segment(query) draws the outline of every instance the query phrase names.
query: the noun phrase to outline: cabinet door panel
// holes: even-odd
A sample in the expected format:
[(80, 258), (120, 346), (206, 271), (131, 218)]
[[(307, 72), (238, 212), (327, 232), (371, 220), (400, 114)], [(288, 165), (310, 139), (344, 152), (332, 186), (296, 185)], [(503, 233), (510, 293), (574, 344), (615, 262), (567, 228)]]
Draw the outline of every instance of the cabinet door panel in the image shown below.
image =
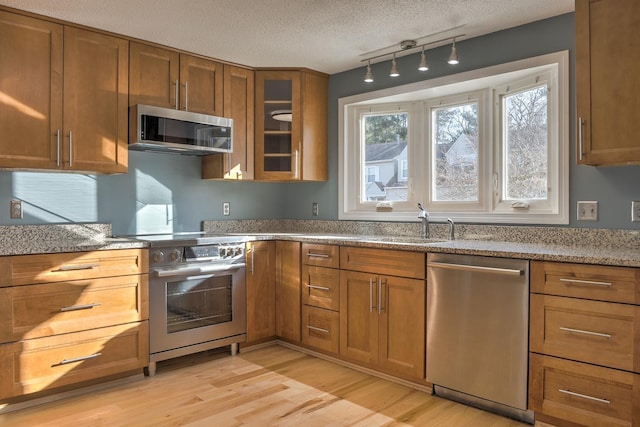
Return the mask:
[(62, 132), (62, 115), (63, 29), (61, 25), (0, 11), (0, 101), (0, 167), (50, 169), (57, 168), (59, 157), (57, 135)]
[(93, 171), (106, 173), (127, 172), (128, 107), (128, 44), (127, 40), (65, 26), (64, 33), (64, 157), (67, 168), (82, 171)]
[(380, 281), (381, 286), (380, 323), (380, 364), (383, 369), (421, 379), (425, 377), (425, 310), (426, 304), (425, 281), (387, 276), (383, 276)]
[(581, 132), (577, 132), (578, 136), (582, 135), (582, 160), (580, 150), (580, 141), (578, 141), (578, 162), (583, 164), (598, 165), (636, 163), (640, 163), (640, 131), (637, 125), (637, 112), (640, 108), (640, 40), (635, 34), (639, 25), (640, 3), (635, 0), (606, 0), (598, 1), (578, 0), (575, 5), (576, 15), (576, 89), (578, 117), (584, 120)]
[(248, 273), (246, 277), (247, 293), (247, 341), (252, 342), (275, 336), (275, 242), (263, 241), (261, 242), (252, 242), (247, 244), (247, 257)]
[(180, 108), (183, 110), (206, 114), (223, 116), (223, 64), (214, 61), (185, 54), (180, 54), (180, 79), (181, 83), (180, 94)]
[(309, 306), (302, 306), (302, 342), (307, 345), (332, 353), (337, 354), (339, 350), (339, 313), (337, 312)]
[(129, 100), (130, 105), (142, 104), (177, 109), (178, 107), (176, 94), (179, 88), (179, 53), (170, 50), (131, 41), (130, 48), (130, 64), (129, 83), (130, 87)]
[(340, 309), (340, 288), (339, 284), (340, 278), (340, 274), (339, 270), (322, 267), (304, 265), (302, 268), (302, 303), (309, 305), (336, 311)]
[(215, 154), (202, 157), (202, 179), (224, 179), (253, 180), (254, 174), (254, 71), (224, 64), (224, 104), (223, 108), (225, 117), (233, 119), (233, 153)]
[(372, 274), (346, 271), (340, 271), (340, 355), (361, 362), (374, 365), (378, 363), (378, 315), (377, 308), (378, 304), (377, 285), (378, 276)]
[(276, 335), (298, 343), (301, 339), (300, 332), (301, 316), (300, 311), (301, 303), (300, 274), (300, 242), (276, 241), (276, 290), (275, 294), (276, 302)]

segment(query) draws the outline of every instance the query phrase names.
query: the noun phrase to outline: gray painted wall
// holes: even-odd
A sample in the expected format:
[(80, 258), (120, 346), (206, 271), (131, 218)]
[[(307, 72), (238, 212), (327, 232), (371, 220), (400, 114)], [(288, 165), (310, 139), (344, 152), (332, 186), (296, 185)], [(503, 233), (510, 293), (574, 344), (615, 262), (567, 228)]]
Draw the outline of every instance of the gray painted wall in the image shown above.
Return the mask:
[[(338, 219), (338, 98), (474, 69), (562, 50), (570, 50), (571, 72), (570, 115), (575, 118), (574, 53), (574, 14), (561, 16), (457, 43), (461, 62), (456, 68), (445, 64), (450, 50), (448, 46), (427, 51), (427, 55), (431, 69), (425, 73), (417, 72), (418, 54), (397, 59), (402, 76), (394, 80), (387, 76), (390, 65), (387, 61), (372, 66), (376, 82), (369, 84), (363, 83), (364, 67), (331, 76), (329, 88), (329, 181), (316, 183), (269, 183), (204, 181), (200, 179), (200, 160), (196, 158), (162, 154), (130, 152), (129, 174), (108, 176), (54, 173), (0, 171), (0, 225), (34, 224), (70, 222), (112, 222), (114, 234), (200, 230), (200, 221), (207, 219)], [(640, 166), (594, 168), (575, 165), (574, 123), (572, 122), (569, 140), (571, 156), (570, 182), (572, 227), (640, 229), (640, 223), (630, 223), (630, 200), (640, 200)], [(599, 222), (579, 222), (575, 220), (577, 200), (599, 200)], [(24, 200), (24, 219), (9, 220), (9, 200), (14, 198)], [(225, 200), (231, 203), (231, 216), (222, 217), (222, 204)], [(312, 218), (310, 205), (318, 201), (321, 215)]]

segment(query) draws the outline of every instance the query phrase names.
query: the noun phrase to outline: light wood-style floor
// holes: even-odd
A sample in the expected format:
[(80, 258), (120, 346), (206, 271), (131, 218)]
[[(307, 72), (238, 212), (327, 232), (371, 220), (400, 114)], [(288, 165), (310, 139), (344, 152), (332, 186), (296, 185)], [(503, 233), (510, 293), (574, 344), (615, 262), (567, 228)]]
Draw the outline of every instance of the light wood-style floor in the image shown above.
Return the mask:
[(116, 426), (205, 426), (209, 427), (244, 426), (391, 426), (486, 427), (528, 426), (521, 423), (418, 391), (280, 346), (272, 346), (231, 357), (220, 352), (211, 352), (159, 363), (156, 377), (142, 379), (103, 390), (0, 415), (1, 427)]

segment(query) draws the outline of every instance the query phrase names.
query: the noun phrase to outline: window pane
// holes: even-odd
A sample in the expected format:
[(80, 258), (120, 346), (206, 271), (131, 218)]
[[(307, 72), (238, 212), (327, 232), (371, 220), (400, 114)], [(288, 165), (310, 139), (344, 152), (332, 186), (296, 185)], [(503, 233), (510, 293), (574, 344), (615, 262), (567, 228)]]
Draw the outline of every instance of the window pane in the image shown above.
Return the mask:
[(363, 201), (407, 201), (408, 197), (407, 179), (408, 175), (407, 155), (408, 137), (408, 113), (394, 113), (392, 114), (369, 114), (363, 116), (361, 133), (363, 137), (361, 141), (364, 163), (361, 168), (363, 175)]
[(434, 201), (478, 201), (479, 194), (478, 121), (478, 104), (473, 103), (437, 108), (432, 110), (433, 135), (432, 140), (435, 163), (434, 180), (432, 184)]
[(506, 171), (504, 200), (519, 200), (523, 199), (536, 200), (547, 200), (547, 152), (548, 146), (547, 135), (547, 87), (543, 86), (510, 95), (505, 95), (503, 99), (504, 116), (505, 160)]

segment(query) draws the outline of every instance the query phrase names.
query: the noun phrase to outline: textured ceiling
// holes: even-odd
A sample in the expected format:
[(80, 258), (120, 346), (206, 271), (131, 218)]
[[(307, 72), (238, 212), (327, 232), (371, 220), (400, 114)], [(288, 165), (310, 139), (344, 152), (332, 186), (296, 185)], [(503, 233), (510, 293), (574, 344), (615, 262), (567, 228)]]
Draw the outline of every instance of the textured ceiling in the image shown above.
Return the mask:
[(153, 42), (204, 55), (254, 67), (285, 66), (306, 67), (329, 73), (336, 73), (361, 66), (362, 54), (397, 50), (401, 40), (414, 39), (424, 43), (463, 33), (464, 39), (574, 11), (574, 0), (181, 0), (0, 0), (0, 4)]

